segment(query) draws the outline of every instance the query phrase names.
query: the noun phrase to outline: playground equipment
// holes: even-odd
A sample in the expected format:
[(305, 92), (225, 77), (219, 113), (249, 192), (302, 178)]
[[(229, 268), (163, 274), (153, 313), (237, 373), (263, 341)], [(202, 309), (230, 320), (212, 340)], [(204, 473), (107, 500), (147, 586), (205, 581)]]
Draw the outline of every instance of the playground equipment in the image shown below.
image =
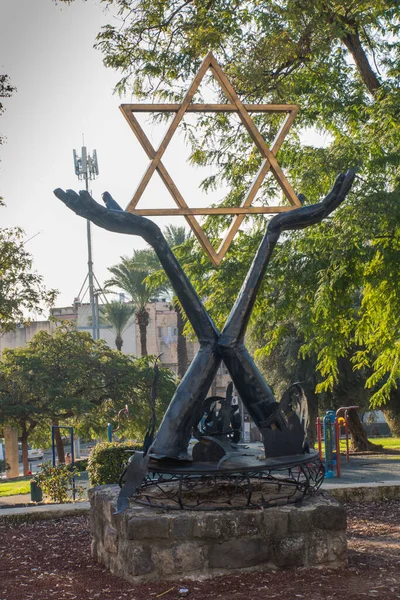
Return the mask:
[[(335, 476), (334, 469), (336, 466), (336, 477), (341, 478), (341, 464), (340, 443), (342, 427), (345, 427), (346, 453), (346, 459), (347, 465), (350, 461), (349, 447), (348, 412), (352, 409), (358, 409), (360, 406), (349, 406), (347, 407), (340, 407), (336, 412), (332, 410), (327, 411), (322, 420), (318, 416), (316, 421), (318, 448), (319, 455), (325, 466), (325, 478), (330, 478)], [(325, 449), (325, 457), (323, 456), (322, 447), (322, 436), (324, 437)]]

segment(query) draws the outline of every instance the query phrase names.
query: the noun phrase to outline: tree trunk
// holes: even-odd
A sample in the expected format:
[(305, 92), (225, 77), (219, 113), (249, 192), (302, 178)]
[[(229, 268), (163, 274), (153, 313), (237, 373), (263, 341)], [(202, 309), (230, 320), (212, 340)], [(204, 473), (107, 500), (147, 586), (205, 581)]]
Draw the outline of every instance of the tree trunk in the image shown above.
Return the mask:
[(139, 329), (141, 350), (141, 356), (148, 356), (147, 345), (147, 327), (149, 323), (149, 315), (145, 307), (143, 307), (136, 311), (136, 318)]
[(393, 436), (400, 436), (400, 388), (392, 391), (390, 395), (390, 399), (386, 403), (381, 409), (384, 415)]
[[(55, 431), (55, 443), (57, 451), (58, 462), (61, 463), (65, 463), (65, 456), (64, 447), (61, 434), (60, 429), (57, 428), (53, 431)], [(53, 425), (57, 426), (59, 424), (58, 419), (53, 419), (52, 424)]]
[(348, 412), (348, 427), (352, 437), (351, 442), (351, 450), (355, 452), (360, 452), (371, 451), (380, 452), (383, 450), (383, 446), (374, 444), (368, 440), (367, 432), (365, 430), (360, 420), (358, 413), (356, 409), (350, 409)]
[(307, 430), (307, 437), (310, 447), (313, 448), (316, 442), (317, 438), (316, 424), (316, 420), (318, 416), (318, 406), (319, 408), (318, 397), (314, 391), (310, 389), (305, 390), (308, 408), (309, 418), (309, 424)]
[(380, 82), (372, 69), (363, 48), (357, 30), (353, 33), (348, 33), (342, 40), (349, 51), (352, 55), (358, 70), (369, 92), (374, 95), (380, 87)]
[(22, 452), (23, 472), (24, 476), (28, 475), (29, 466), (28, 451), (28, 433), (24, 428), (22, 431), (21, 440)]
[(115, 344), (118, 351), (122, 351), (123, 341), (123, 339), (121, 335), (117, 335), (115, 339)]
[(188, 358), (186, 338), (183, 333), (184, 325), (184, 319), (178, 302), (174, 302), (174, 307), (177, 317), (177, 352), (178, 372), (178, 376), (182, 379), (188, 368)]

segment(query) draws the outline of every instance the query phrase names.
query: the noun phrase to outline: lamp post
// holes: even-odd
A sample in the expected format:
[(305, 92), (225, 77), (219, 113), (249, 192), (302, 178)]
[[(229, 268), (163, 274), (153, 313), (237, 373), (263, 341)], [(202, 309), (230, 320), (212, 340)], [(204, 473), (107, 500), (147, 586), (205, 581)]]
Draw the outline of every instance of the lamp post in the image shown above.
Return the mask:
[[(85, 180), (85, 190), (89, 193), (89, 180), (94, 180), (99, 173), (97, 157), (97, 153), (94, 149), (92, 155), (88, 154), (86, 146), (81, 146), (81, 154), (80, 158), (74, 148), (73, 152), (75, 173), (79, 180)], [(95, 302), (93, 264), (92, 253), (91, 230), (91, 223), (87, 219), (87, 235), (88, 257), (88, 273), (84, 281), (88, 280), (92, 322), (92, 336), (94, 340), (99, 339), (99, 325)]]

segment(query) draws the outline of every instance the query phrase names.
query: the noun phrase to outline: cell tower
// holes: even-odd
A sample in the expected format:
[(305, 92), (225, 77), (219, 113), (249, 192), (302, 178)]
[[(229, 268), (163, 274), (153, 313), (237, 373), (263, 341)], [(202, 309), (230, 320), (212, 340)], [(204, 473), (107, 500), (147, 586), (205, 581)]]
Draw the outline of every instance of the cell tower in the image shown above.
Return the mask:
[[(87, 235), (88, 257), (88, 271), (78, 296), (79, 300), (87, 282), (88, 282), (91, 312), (91, 320), (92, 336), (95, 340), (99, 339), (99, 320), (97, 294), (101, 289), (93, 270), (92, 248), (91, 235), (91, 223), (87, 219)], [(89, 180), (94, 180), (99, 174), (97, 153), (94, 149), (92, 155), (88, 154), (86, 146), (81, 146), (81, 156), (79, 157), (75, 149), (73, 151), (75, 173), (80, 181), (85, 180), (85, 190), (89, 193)], [(95, 292), (94, 283), (98, 286)]]

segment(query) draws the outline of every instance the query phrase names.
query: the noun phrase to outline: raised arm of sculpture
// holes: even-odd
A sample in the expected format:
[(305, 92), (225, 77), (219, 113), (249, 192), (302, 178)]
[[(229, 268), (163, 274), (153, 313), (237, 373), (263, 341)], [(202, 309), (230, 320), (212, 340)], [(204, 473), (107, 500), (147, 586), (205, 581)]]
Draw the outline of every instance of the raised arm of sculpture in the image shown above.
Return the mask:
[(223, 335), (236, 340), (243, 337), (256, 299), (257, 293), (276, 244), (282, 231), (302, 229), (320, 222), (335, 210), (344, 200), (352, 186), (356, 172), (352, 169), (338, 176), (332, 189), (320, 203), (306, 206), (283, 213), (279, 213), (270, 220), (264, 237), (259, 247), (251, 267), (225, 325)]
[(334, 210), (344, 200), (352, 185), (355, 175), (354, 170), (350, 170), (345, 174), (339, 175), (330, 193), (318, 204), (307, 206), (284, 213), (280, 213), (271, 219), (248, 274), (244, 282), (218, 341), (218, 351), (224, 362), (241, 397), (245, 396), (246, 407), (253, 420), (261, 429), (273, 411), (276, 400), (270, 388), (245, 347), (243, 340), (260, 285), (276, 244), (282, 231), (300, 229), (320, 222)]
[(162, 457), (185, 458), (191, 430), (202, 416), (202, 406), (222, 358), (227, 367), (244, 404), (257, 425), (263, 427), (271, 414), (270, 407), (276, 404), (275, 397), (251, 358), (243, 343), (243, 339), (258, 290), (275, 246), (282, 231), (303, 228), (319, 222), (328, 215), (344, 200), (353, 182), (355, 172), (350, 171), (338, 177), (331, 191), (321, 203), (278, 214), (270, 221), (253, 263), (221, 334), (207, 313), (203, 304), (168, 245), (158, 226), (144, 217), (123, 211), (107, 192), (103, 196), (107, 209), (95, 202), (87, 192), (82, 191), (78, 194), (71, 190), (55, 190), (55, 195), (77, 214), (110, 231), (140, 236), (153, 247), (171, 283), (200, 342), (200, 349), (173, 397), (159, 429), (151, 451), (153, 456)]
[(107, 191), (102, 195), (106, 208), (97, 203), (87, 191), (80, 191), (78, 195), (74, 190), (63, 191), (59, 188), (53, 192), (64, 204), (78, 215), (109, 231), (142, 237), (155, 251), (183, 307), (188, 318), (191, 323), (200, 342), (204, 339), (208, 342), (217, 338), (218, 332), (196, 292), (170, 248), (159, 227), (152, 221), (144, 217), (124, 211)]

